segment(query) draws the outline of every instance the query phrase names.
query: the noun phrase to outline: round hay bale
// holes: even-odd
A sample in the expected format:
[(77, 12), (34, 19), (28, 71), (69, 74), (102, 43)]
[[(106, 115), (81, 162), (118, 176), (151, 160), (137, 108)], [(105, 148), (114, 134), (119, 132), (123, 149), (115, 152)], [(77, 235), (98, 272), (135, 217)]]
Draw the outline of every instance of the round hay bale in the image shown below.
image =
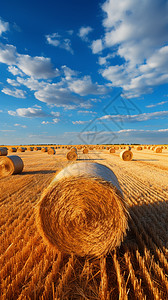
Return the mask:
[(33, 151), (33, 147), (27, 147), (27, 151)]
[(162, 148), (160, 147), (156, 147), (155, 150), (156, 153), (162, 153)]
[(125, 150), (126, 149), (127, 150), (131, 150), (131, 146), (126, 146)]
[(8, 152), (7, 148), (0, 148), (0, 156), (7, 156)]
[(13, 147), (12, 148), (11, 147), (9, 151), (12, 152), (17, 152), (17, 148)]
[(77, 152), (73, 151), (69, 151), (66, 156), (67, 160), (77, 160), (78, 157)]
[(86, 255), (99, 257), (108, 253), (121, 244), (122, 241), (128, 227), (127, 222), (128, 215), (125, 202), (123, 198), (121, 189), (116, 176), (109, 168), (103, 165), (96, 163), (81, 162), (70, 165), (57, 174), (47, 189), (43, 193), (37, 207), (36, 214), (36, 221), (40, 232), (45, 242), (51, 246), (55, 247), (61, 252), (69, 254), (73, 253), (80, 256)]
[(88, 152), (89, 152), (87, 148), (84, 148), (83, 150), (83, 154), (88, 154)]
[(139, 146), (135, 149), (138, 150), (142, 150), (144, 149), (140, 146)]
[(70, 151), (73, 151), (77, 153), (77, 148), (76, 147), (72, 147), (71, 146)]
[(115, 150), (119, 150), (119, 147), (117, 146), (114, 147)]
[(23, 147), (19, 147), (18, 150), (20, 152), (25, 152), (25, 148)]
[(47, 147), (42, 147), (41, 152), (47, 152), (48, 151)]
[(120, 153), (120, 158), (125, 161), (131, 161), (133, 157), (133, 153), (129, 150), (125, 150)]
[(53, 148), (49, 148), (48, 150), (48, 154), (51, 155), (55, 155), (56, 153), (56, 152)]
[(112, 147), (109, 151), (109, 153), (115, 153), (115, 149), (113, 148)]
[(8, 157), (4, 157), (0, 158), (0, 177), (4, 177), (15, 174), (21, 173), (23, 169), (24, 165), (22, 159), (18, 156), (6, 156)]

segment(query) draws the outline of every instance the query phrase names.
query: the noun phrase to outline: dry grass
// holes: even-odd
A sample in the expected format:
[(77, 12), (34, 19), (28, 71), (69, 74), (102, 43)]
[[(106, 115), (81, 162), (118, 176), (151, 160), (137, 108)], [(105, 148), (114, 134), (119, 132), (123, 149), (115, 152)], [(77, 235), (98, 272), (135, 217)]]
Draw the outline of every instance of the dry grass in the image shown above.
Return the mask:
[[(34, 208), (37, 204), (43, 191), (51, 181), (54, 175), (52, 172), (57, 172), (70, 163), (65, 158), (65, 151), (57, 149), (59, 159), (41, 152), (27, 152), (18, 154), (23, 158), (25, 167), (23, 175), (15, 175), (0, 179), (0, 209), (1, 213), (0, 226), (0, 299), (4, 300), (27, 299), (63, 299), (67, 300), (100, 299), (114, 300), (123, 299), (135, 300), (150, 299), (168, 299), (168, 238), (167, 234), (168, 230), (168, 186), (167, 182), (168, 168), (168, 153), (165, 149), (160, 155), (150, 150), (134, 151), (134, 156), (136, 160), (125, 163), (116, 155), (111, 156), (103, 152), (88, 154), (89, 158), (94, 161), (102, 159), (104, 164), (111, 166), (118, 178), (124, 194), (125, 200), (128, 204), (131, 218), (129, 222), (130, 230), (119, 248), (105, 257), (90, 259), (73, 255), (63, 255), (58, 251), (45, 245), (37, 230), (35, 222)], [(84, 154), (79, 154), (79, 159), (85, 159)]]

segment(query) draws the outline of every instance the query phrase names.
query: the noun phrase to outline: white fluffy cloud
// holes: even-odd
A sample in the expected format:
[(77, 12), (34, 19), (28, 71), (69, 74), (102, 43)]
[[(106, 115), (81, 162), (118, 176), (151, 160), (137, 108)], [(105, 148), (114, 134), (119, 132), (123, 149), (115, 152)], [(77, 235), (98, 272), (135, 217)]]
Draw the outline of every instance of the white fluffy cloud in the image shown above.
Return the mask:
[(51, 124), (56, 124), (61, 120), (59, 118), (55, 118), (55, 120), (54, 118), (52, 122), (48, 121), (42, 121), (42, 123), (40, 123), (44, 125)]
[(12, 96), (18, 98), (25, 98), (26, 96), (26, 92), (22, 90), (18, 89), (14, 89), (12, 90), (9, 88), (3, 88), (2, 91), (4, 94)]
[(35, 91), (39, 90), (43, 88), (47, 85), (47, 82), (43, 81), (38, 81), (37, 79), (31, 78), (33, 77), (27, 78), (25, 79), (21, 77), (17, 77), (17, 81), (18, 83), (23, 85), (30, 89), (31, 91)]
[(168, 111), (161, 111), (157, 112), (149, 113), (145, 113), (134, 115), (106, 115), (98, 119), (102, 120), (106, 120), (120, 122), (137, 122), (150, 120), (164, 118), (168, 116)]
[(50, 58), (41, 57), (35, 56), (37, 57), (32, 57), (28, 55), (18, 55), (17, 61), (17, 65), (22, 72), (31, 77), (33, 77), (39, 79), (46, 79), (58, 76), (59, 74), (59, 73), (58, 69), (53, 69)]
[(0, 37), (4, 31), (5, 32), (9, 30), (9, 23), (4, 21), (0, 19)]
[(16, 127), (27, 128), (27, 126), (26, 125), (22, 125), (17, 123), (13, 125)]
[(155, 104), (147, 105), (146, 108), (152, 108), (157, 106), (161, 106), (167, 103), (168, 103), (168, 101), (162, 101), (160, 102)]
[[(139, 96), (144, 93), (148, 93), (152, 91), (151, 87), (162, 84), (168, 83), (168, 77), (167, 73), (168, 65), (167, 59), (168, 49), (168, 6), (166, 1), (148, 0), (149, 1), (131, 0), (120, 1), (114, 0), (107, 0), (102, 6), (103, 11), (106, 13), (103, 24), (105, 28), (105, 34), (103, 40), (102, 39), (103, 46), (116, 53), (122, 60), (120, 65), (110, 66), (100, 72), (107, 79), (111, 81), (113, 86), (122, 87), (124, 92), (129, 97)], [(102, 64), (101, 59), (100, 62)]]
[(13, 80), (9, 78), (7, 78), (7, 81), (10, 85), (15, 86), (20, 86), (19, 82), (18, 82), (15, 80)]
[(88, 123), (90, 121), (84, 121), (78, 120), (80, 121), (73, 121), (71, 122), (75, 125), (82, 125)]
[(77, 97), (72, 95), (68, 90), (68, 89), (63, 87), (58, 84), (52, 83), (54, 84), (50, 84), (48, 83), (45, 87), (39, 90), (34, 94), (36, 99), (38, 99), (38, 100), (48, 104), (58, 106), (62, 106), (72, 104), (74, 103), (79, 104), (81, 100)]
[(90, 94), (103, 94), (107, 93), (107, 89), (104, 86), (92, 83), (91, 77), (89, 76), (85, 76), (81, 79), (77, 79), (73, 80), (68, 84), (70, 91), (71, 91), (75, 93), (81, 95), (79, 96), (84, 96)]
[(24, 74), (37, 79), (47, 79), (59, 76), (59, 71), (58, 69), (54, 69), (52, 64), (50, 58), (39, 56), (32, 57), (29, 55), (24, 55), (17, 53), (16, 47), (12, 45), (4, 45), (0, 43), (0, 62), (9, 65), (8, 70), (14, 75), (19, 75), (23, 76), (23, 74)]
[(24, 75), (22, 71), (21, 73), (21, 69), (20, 71), (17, 67), (11, 65), (11, 66), (8, 67), (8, 71), (14, 75), (14, 76), (18, 75), (23, 76)]
[(53, 34), (47, 35), (45, 36), (48, 44), (54, 46), (54, 47), (58, 47), (64, 49), (68, 51), (72, 54), (73, 54), (73, 50), (71, 46), (71, 41), (70, 39), (66, 37), (66, 38), (61, 37), (61, 35), (57, 33), (51, 33)]
[(0, 43), (0, 62), (3, 63), (7, 64), (8, 65), (16, 64), (16, 47), (12, 45), (4, 45)]
[(98, 40), (94, 40), (91, 45), (91, 47), (93, 54), (95, 54), (100, 53), (103, 49), (103, 44), (101, 39), (96, 39)]
[(79, 30), (79, 33), (78, 34), (81, 39), (85, 41), (88, 41), (88, 34), (93, 31), (93, 28), (89, 26), (84, 27), (83, 25)]
[(30, 108), (20, 108), (15, 110), (17, 111), (8, 111), (8, 114), (13, 116), (26, 117), (31, 118), (42, 117), (46, 117), (50, 116), (49, 114), (45, 112), (40, 108), (34, 108), (28, 107)]

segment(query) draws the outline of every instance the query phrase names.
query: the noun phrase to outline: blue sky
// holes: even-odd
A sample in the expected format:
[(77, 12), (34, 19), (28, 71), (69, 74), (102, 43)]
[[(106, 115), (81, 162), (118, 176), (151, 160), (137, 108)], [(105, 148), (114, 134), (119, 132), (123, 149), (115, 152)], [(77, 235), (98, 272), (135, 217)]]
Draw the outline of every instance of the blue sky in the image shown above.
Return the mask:
[(0, 144), (29, 144), (33, 143), (76, 144), (119, 143), (168, 144), (168, 2), (164, 0), (110, 0), (106, 1), (90, 0), (33, 1), (7, 0), (1, 3), (0, 18), (0, 136)]

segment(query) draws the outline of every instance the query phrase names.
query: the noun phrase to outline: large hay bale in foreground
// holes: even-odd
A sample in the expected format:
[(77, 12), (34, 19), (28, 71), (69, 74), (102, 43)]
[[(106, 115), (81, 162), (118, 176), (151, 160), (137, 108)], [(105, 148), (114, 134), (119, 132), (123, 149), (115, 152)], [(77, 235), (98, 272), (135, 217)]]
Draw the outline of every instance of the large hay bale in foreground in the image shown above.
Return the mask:
[(133, 157), (133, 153), (129, 150), (125, 150), (120, 153), (120, 158), (125, 161), (131, 161)]
[(81, 162), (70, 165), (57, 174), (47, 189), (43, 192), (36, 211), (36, 221), (40, 232), (45, 242), (51, 246), (55, 247), (60, 251), (68, 254), (73, 253), (80, 256), (99, 256), (107, 254), (116, 247), (120, 245), (126, 232), (127, 226), (127, 212), (121, 189), (115, 174), (106, 166), (96, 163)]
[(8, 149), (4, 147), (5, 148), (0, 148), (0, 156), (7, 156), (8, 152)]
[(21, 173), (23, 169), (24, 165), (22, 159), (18, 156), (13, 155), (15, 156), (11, 156), (1, 157), (0, 160), (0, 177), (4, 177), (15, 174)]

